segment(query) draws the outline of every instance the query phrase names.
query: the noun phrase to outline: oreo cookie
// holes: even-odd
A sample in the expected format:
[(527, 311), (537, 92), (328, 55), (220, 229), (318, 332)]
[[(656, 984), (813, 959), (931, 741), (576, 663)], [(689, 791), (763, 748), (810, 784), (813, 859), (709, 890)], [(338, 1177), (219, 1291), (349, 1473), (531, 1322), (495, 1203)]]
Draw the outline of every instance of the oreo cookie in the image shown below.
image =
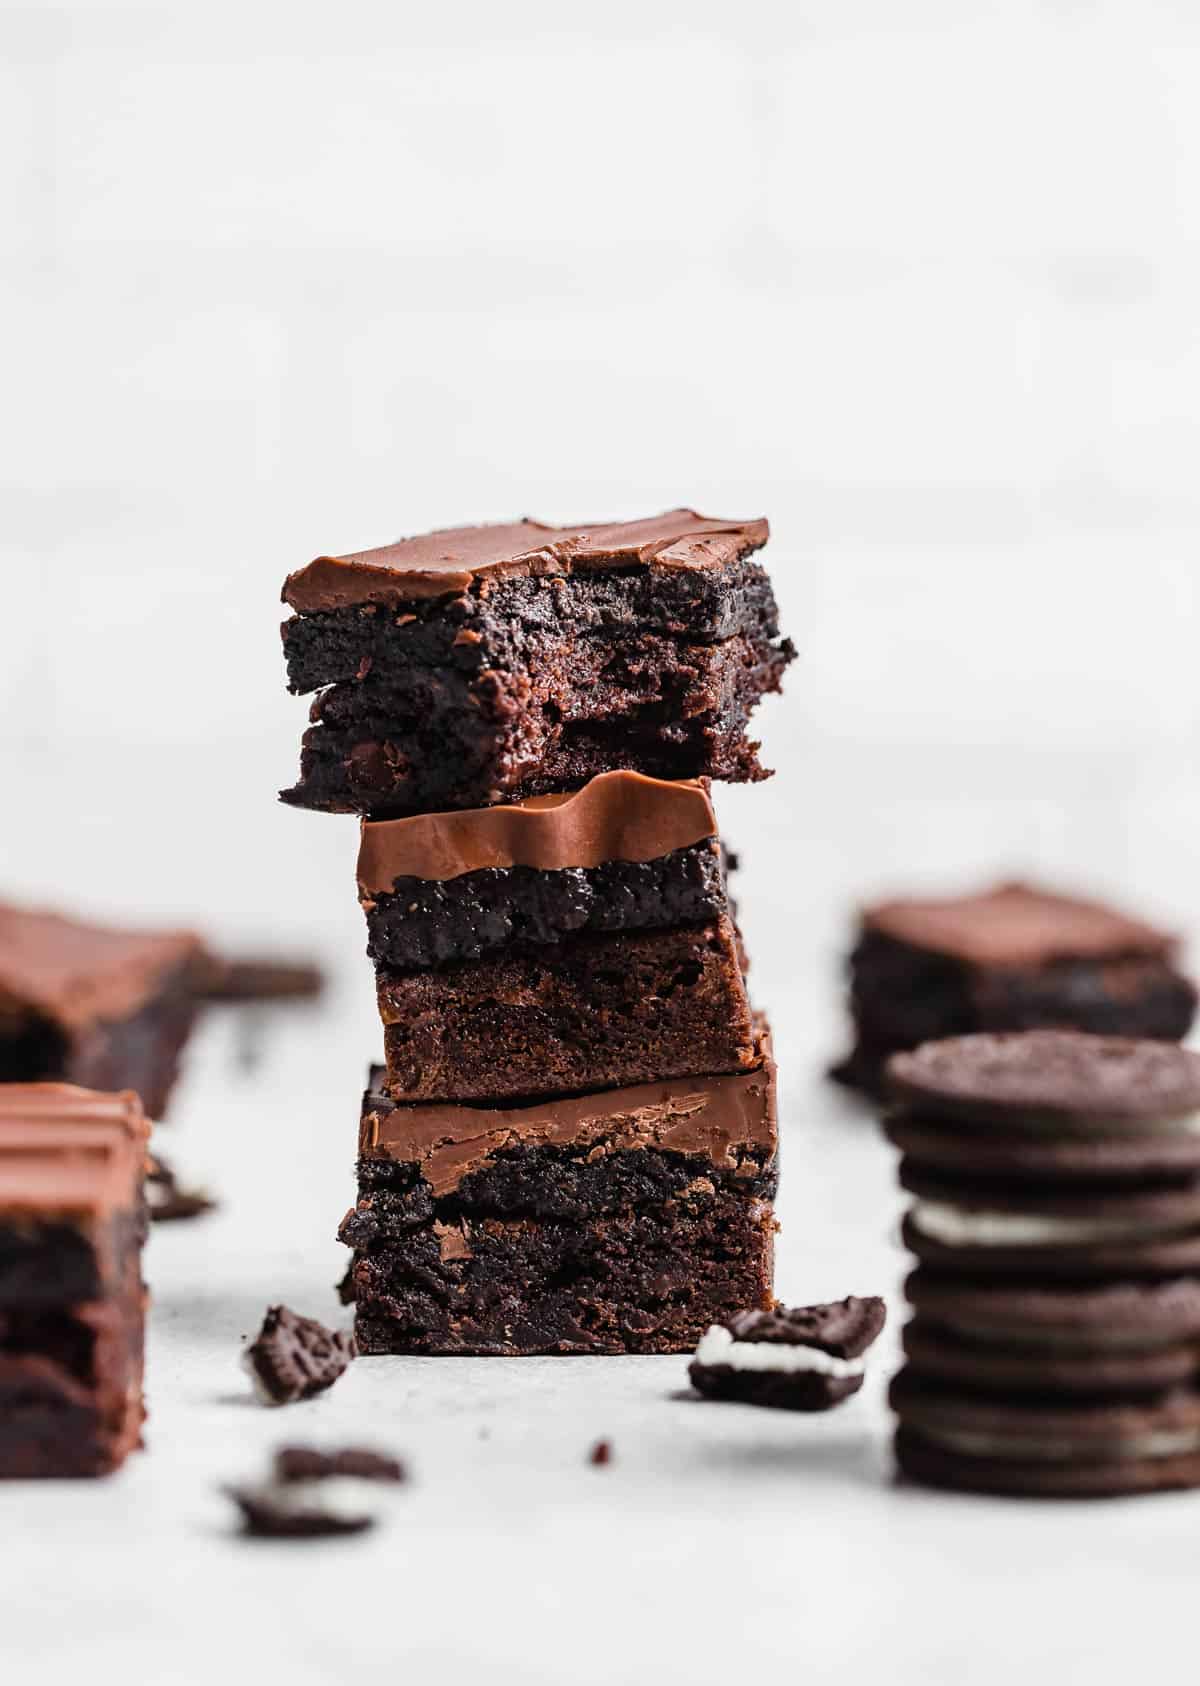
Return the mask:
[(1200, 1391), (1188, 1387), (1170, 1391), (1147, 1403), (1000, 1402), (934, 1383), (905, 1369), (893, 1382), (889, 1400), (900, 1421), (894, 1448), (901, 1473), (930, 1484), (984, 1492), (1053, 1496), (1120, 1495), (1200, 1485)]
[(889, 1138), (902, 1149), (901, 1182), (917, 1198), (904, 1221), (904, 1242), (934, 1269), (1086, 1279), (1122, 1275), (1159, 1277), (1200, 1269), (1200, 1056), (1173, 1045), (1053, 1031), (952, 1038), (891, 1059), (888, 1084), (899, 1105), (884, 1123)]
[(905, 1287), (916, 1314), (902, 1335), (907, 1364), (893, 1384), (897, 1460), (906, 1474), (935, 1484), (998, 1492), (1121, 1493), (1200, 1483), (1200, 1057), (1172, 1045), (1053, 1031), (953, 1038), (894, 1058), (888, 1068), (889, 1090), (898, 1104), (885, 1121), (886, 1134), (902, 1151), (899, 1180), (914, 1200), (903, 1222), (903, 1239), (921, 1263)]
[(710, 1328), (699, 1344), (688, 1374), (695, 1389), (708, 1398), (807, 1412), (829, 1410), (861, 1389), (865, 1371), (864, 1354), (881, 1332), (887, 1315), (883, 1300), (876, 1297), (848, 1297), (842, 1301), (803, 1308), (743, 1311)]

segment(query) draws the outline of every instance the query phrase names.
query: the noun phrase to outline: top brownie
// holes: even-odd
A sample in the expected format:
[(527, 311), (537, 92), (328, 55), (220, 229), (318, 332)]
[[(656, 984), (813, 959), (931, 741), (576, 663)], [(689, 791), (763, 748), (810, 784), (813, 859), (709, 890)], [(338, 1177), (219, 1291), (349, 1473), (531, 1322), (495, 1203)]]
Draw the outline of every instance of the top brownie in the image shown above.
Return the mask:
[(598, 773), (625, 766), (661, 778), (757, 779), (765, 775), (744, 729), (760, 696), (777, 688), (793, 647), (781, 638), (770, 580), (753, 556), (769, 536), (766, 521), (725, 522), (681, 510), (633, 523), (554, 528), (533, 521), (444, 531), (345, 557), (322, 557), (288, 578), (282, 596), (296, 614), (282, 628), (291, 690), (318, 693), (304, 743), (300, 781), (284, 798), (297, 805), (383, 817), (516, 800), (578, 785)]

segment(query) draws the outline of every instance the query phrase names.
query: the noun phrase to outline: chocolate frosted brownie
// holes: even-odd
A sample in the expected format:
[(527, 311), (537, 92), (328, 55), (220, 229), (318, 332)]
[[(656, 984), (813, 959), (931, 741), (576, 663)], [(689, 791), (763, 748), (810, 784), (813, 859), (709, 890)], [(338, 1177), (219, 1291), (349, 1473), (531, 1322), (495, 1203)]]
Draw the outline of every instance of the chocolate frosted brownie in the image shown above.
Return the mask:
[(380, 966), (413, 971), (481, 957), (523, 944), (543, 949), (578, 935), (705, 925), (729, 912), (723, 859), (712, 805), (704, 782), (655, 780), (627, 770), (600, 774), (577, 792), (533, 798), (522, 803), (363, 824), (358, 868), (359, 896), (367, 918), (370, 957)]
[(750, 713), (763, 694), (776, 690), (794, 650), (780, 635), (769, 578), (753, 556), (769, 536), (766, 521), (724, 522), (679, 510), (634, 523), (555, 528), (534, 521), (441, 531), (356, 555), (320, 558), (288, 578), (282, 596), (295, 613), (282, 630), (292, 691), (316, 692), (297, 785), (283, 796), (296, 805), (384, 817), (514, 800), (583, 783), (598, 773), (622, 766), (669, 779), (709, 776), (742, 781), (766, 776), (745, 733)]
[(61, 1080), (100, 1091), (136, 1090), (151, 1116), (162, 1117), (195, 1016), (206, 964), (200, 939), (190, 933), (129, 931), (94, 925), (53, 913), (0, 905), (0, 1083)]
[(390, 1092), (397, 1099), (486, 1101), (592, 1089), (674, 1076), (738, 1071), (756, 1063), (738, 935), (730, 917), (719, 843), (708, 793), (701, 783), (656, 781), (629, 771), (598, 776), (579, 792), (507, 806), (364, 824), (358, 878), (378, 977)]
[(1171, 935), (1107, 906), (1011, 883), (977, 895), (941, 900), (894, 900), (864, 909), (859, 940), (850, 958), (850, 1006), (857, 1039), (852, 1053), (832, 1074), (840, 1080), (878, 1094), (887, 1057), (925, 1042), (980, 1031), (1017, 1031), (1047, 1027), (1175, 1041), (1185, 1037), (1196, 1013), (1196, 989), (1175, 965), (1176, 941)]
[(708, 1326), (742, 1308), (770, 1307), (777, 1147), (774, 1071), (766, 1029), (759, 1028), (756, 1069), (738, 1075), (665, 1081), (506, 1109), (459, 1105), (397, 1105), (382, 1090), (379, 1070), (364, 1101), (360, 1137), (359, 1200), (341, 1226), (340, 1238), (352, 1248), (357, 1340), (361, 1353), (677, 1352), (691, 1349)]
[(0, 1085), (0, 1478), (98, 1475), (116, 1468), (139, 1441), (143, 1416), (141, 1389), (144, 1327), (144, 1295), (139, 1257), (146, 1229), (142, 1187), (148, 1127), (136, 1095), (97, 1095), (68, 1085)]

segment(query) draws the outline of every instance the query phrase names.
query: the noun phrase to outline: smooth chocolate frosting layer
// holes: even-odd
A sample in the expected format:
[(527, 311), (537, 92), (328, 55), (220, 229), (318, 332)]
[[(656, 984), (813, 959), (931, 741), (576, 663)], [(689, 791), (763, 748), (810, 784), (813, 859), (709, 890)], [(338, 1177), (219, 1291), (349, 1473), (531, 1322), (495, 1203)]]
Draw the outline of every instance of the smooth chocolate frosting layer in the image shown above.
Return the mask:
[(203, 954), (201, 941), (194, 933), (128, 931), (93, 925), (51, 912), (0, 905), (0, 1009), (33, 1009), (67, 1028), (82, 1028), (98, 1021), (123, 1019), (138, 1010), (156, 991), (169, 973)]
[(507, 524), (445, 529), (364, 552), (340, 556), (321, 556), (286, 579), (282, 600), (300, 613), (328, 611), (352, 605), (375, 604), (384, 606), (466, 590), (476, 576), (555, 575), (654, 564), (660, 567), (706, 570), (721, 567), (763, 546), (770, 534), (766, 520), (728, 521), (705, 518), (691, 510), (679, 509), (639, 521), (555, 527), (529, 519)]
[(103, 1094), (62, 1084), (0, 1085), (0, 1213), (46, 1214), (101, 1213), (138, 1204), (140, 1196), (149, 1126), (136, 1093)]
[[(498, 1152), (514, 1147), (591, 1145), (591, 1154), (652, 1148), (708, 1159), (716, 1168), (756, 1177), (777, 1147), (775, 1070), (769, 1032), (763, 1027), (757, 1040), (761, 1063), (754, 1071), (718, 1077), (676, 1079), (505, 1109), (460, 1105), (399, 1105), (388, 1100), (377, 1081), (365, 1097), (360, 1132), (360, 1156), (417, 1164), (437, 1199), (454, 1191), (466, 1176), (488, 1164)], [(743, 1163), (748, 1150), (758, 1153), (758, 1163)]]
[(1169, 957), (1176, 945), (1172, 935), (1102, 904), (1056, 894), (1014, 881), (973, 896), (938, 900), (891, 900), (866, 908), (861, 916), (864, 929), (920, 949), (944, 955), (978, 967), (1015, 967), (1043, 965), (1056, 960), (1126, 956)]
[(399, 877), (444, 881), (483, 869), (508, 869), (521, 865), (538, 870), (593, 869), (613, 860), (640, 862), (656, 859), (716, 835), (716, 821), (706, 784), (701, 781), (663, 781), (626, 770), (600, 774), (576, 792), (538, 797), (516, 804), (363, 823), (357, 876), (362, 899), (389, 892)]

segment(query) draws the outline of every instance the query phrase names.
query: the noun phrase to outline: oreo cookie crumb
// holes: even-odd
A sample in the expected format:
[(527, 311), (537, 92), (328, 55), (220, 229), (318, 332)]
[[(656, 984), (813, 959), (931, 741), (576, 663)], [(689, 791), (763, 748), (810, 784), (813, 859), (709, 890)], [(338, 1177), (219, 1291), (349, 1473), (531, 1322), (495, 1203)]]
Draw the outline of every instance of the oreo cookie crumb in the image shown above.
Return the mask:
[(257, 1485), (236, 1485), (225, 1489), (240, 1512), (244, 1534), (261, 1538), (291, 1539), (347, 1536), (367, 1531), (377, 1523), (372, 1499), (406, 1480), (404, 1466), (395, 1458), (360, 1447), (328, 1452), (293, 1445), (282, 1449), (275, 1456), (271, 1478)]
[(800, 1308), (753, 1309), (739, 1312), (709, 1329), (700, 1343), (688, 1373), (693, 1386), (707, 1398), (808, 1412), (829, 1410), (860, 1390), (864, 1375), (863, 1356), (883, 1328), (887, 1313), (882, 1299), (850, 1297), (842, 1301)]
[(310, 1398), (330, 1387), (343, 1374), (357, 1353), (353, 1336), (330, 1330), (315, 1320), (300, 1316), (283, 1305), (269, 1308), (258, 1336), (244, 1351), (243, 1363), (263, 1404), (282, 1405)]

